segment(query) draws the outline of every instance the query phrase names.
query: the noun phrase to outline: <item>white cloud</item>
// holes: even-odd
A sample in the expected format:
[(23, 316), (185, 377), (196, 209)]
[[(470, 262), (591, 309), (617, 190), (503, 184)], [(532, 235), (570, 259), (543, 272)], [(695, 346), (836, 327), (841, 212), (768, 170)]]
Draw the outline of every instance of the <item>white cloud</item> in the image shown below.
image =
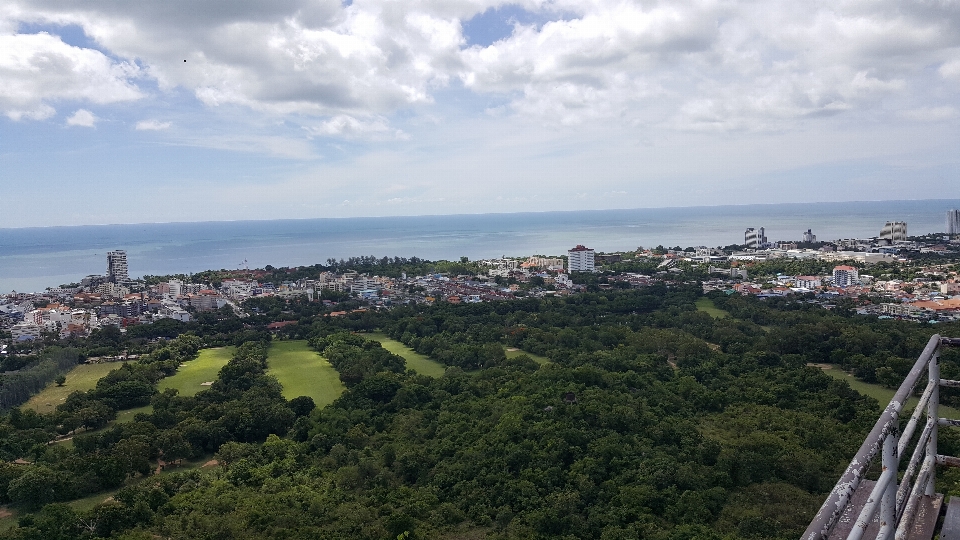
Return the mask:
[(139, 99), (143, 94), (129, 80), (137, 74), (137, 67), (133, 64), (113, 61), (99, 51), (66, 45), (59, 37), (44, 33), (28, 34), (0, 35), (0, 110), (12, 119), (46, 119), (56, 112), (50, 102), (65, 100), (89, 102), (99, 104), (115, 103)]
[(74, 114), (67, 118), (66, 123), (70, 126), (90, 127), (94, 127), (99, 119), (91, 112), (85, 109), (78, 109)]
[(137, 122), (135, 129), (137, 130), (156, 131), (160, 131), (168, 129), (172, 126), (172, 122), (164, 122), (154, 119), (144, 120)]
[[(86, 106), (106, 117), (108, 106), (129, 108), (125, 129), (162, 131), (169, 146), (191, 146), (205, 159), (186, 160), (184, 175), (212, 185), (208, 194), (235, 193), (216, 210), (216, 217), (292, 217), (290, 193), (297, 193), (298, 217), (334, 214), (505, 211), (756, 202), (778, 198), (842, 196), (828, 187), (846, 182), (843, 168), (858, 160), (884, 165), (889, 156), (904, 152), (911, 159), (955, 163), (956, 119), (960, 110), (960, 4), (953, 2), (730, 0), (520, 0), (537, 23), (507, 22), (491, 45), (464, 35), (468, 19), (506, 2), (498, 0), (355, 0), (347, 7), (339, 0), (242, 0), (215, 4), (185, 0), (139, 3), (8, 0), (0, 5), (0, 64), (0, 112), (15, 120), (42, 119)], [(51, 34), (19, 35), (12, 21), (81, 26), (98, 50), (67, 45)], [(800, 190), (740, 189), (747, 177), (758, 185), (786, 170), (812, 175), (813, 188)], [(896, 193), (896, 182), (878, 182), (844, 191), (853, 199), (870, 192)], [(146, 172), (160, 185), (170, 185), (167, 170)], [(258, 154), (248, 164), (238, 153)], [(835, 164), (840, 173), (819, 174)], [(133, 108), (126, 101), (145, 97)]]
[(316, 125), (306, 126), (307, 131), (312, 135), (350, 139), (384, 140), (391, 139), (405, 140), (410, 137), (401, 130), (390, 127), (389, 122), (384, 117), (374, 117), (366, 119), (359, 119), (349, 115), (338, 115)]
[[(418, 111), (434, 103), (439, 90), (455, 83), (480, 96), (493, 96), (508, 103), (487, 108), (530, 117), (549, 125), (612, 121), (661, 129), (790, 130), (811, 118), (891, 108), (919, 108), (926, 96), (936, 92), (943, 79), (960, 78), (960, 3), (903, 4), (895, 1), (656, 0), (640, 4), (621, 0), (447, 0), (397, 3), (389, 0), (356, 0), (346, 7), (340, 0), (233, 1), (227, 8), (185, 0), (145, 4), (63, 4), (53, 0), (15, 0), (6, 16), (55, 24), (78, 24), (104, 49), (128, 62), (116, 62), (98, 52), (64, 45), (53, 37), (28, 37), (75, 59), (81, 55), (96, 59), (101, 83), (113, 91), (90, 91), (91, 83), (79, 85), (84, 90), (62, 91), (70, 84), (37, 85), (19, 94), (22, 104), (7, 96), (4, 110), (10, 116), (41, 118), (50, 114), (42, 106), (55, 99), (92, 99), (94, 94), (115, 100), (140, 96), (130, 81), (145, 74), (155, 79), (163, 91), (184, 88), (209, 108), (225, 107), (228, 104), (283, 118), (315, 134), (346, 138), (375, 138), (397, 132), (391, 125), (395, 112)], [(514, 22), (513, 33), (487, 47), (467, 47), (462, 23), (491, 7), (519, 4), (548, 22), (525, 25)], [(37, 75), (24, 67), (11, 80), (32, 81)], [(939, 83), (924, 72), (924, 66), (939, 66)], [(15, 91), (0, 89), (0, 106), (5, 96)]]

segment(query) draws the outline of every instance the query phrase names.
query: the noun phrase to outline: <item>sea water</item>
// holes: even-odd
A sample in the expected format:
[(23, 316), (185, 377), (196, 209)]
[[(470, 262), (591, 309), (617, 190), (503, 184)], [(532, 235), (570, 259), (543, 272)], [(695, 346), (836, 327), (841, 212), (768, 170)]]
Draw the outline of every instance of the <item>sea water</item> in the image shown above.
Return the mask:
[(798, 240), (808, 228), (821, 240), (876, 237), (886, 220), (907, 221), (909, 235), (944, 231), (946, 210), (960, 207), (960, 200), (897, 201), (753, 205), (430, 216), (142, 224), (0, 229), (0, 291), (38, 291), (51, 286), (78, 281), (86, 275), (105, 273), (107, 251), (125, 249), (132, 277), (271, 265), (278, 267), (308, 265), (360, 255), (418, 257), (431, 260), (467, 257), (471, 259), (538, 254), (561, 255), (578, 243), (605, 252), (657, 246), (723, 246), (743, 243), (746, 227), (764, 227), (769, 241)]

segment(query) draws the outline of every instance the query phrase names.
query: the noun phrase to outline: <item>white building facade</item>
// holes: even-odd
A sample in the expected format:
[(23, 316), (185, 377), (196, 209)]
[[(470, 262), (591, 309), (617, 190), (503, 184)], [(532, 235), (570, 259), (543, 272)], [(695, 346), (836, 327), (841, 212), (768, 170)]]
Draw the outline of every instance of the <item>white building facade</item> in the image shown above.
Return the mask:
[(129, 280), (126, 251), (122, 250), (112, 251), (107, 253), (107, 280), (113, 283), (117, 283)]
[(751, 227), (746, 229), (744, 237), (745, 239), (745, 244), (748, 249), (759, 249), (767, 243), (767, 239), (765, 235), (765, 229), (761, 227), (757, 229)]
[(586, 247), (582, 245), (577, 245), (576, 247), (568, 251), (568, 272), (595, 272), (595, 250)]
[(859, 278), (857, 269), (850, 266), (843, 265), (839, 266), (836, 266), (833, 271), (833, 286), (838, 287), (848, 287), (859, 283)]
[(892, 242), (903, 241), (907, 241), (907, 223), (902, 221), (887, 221), (879, 236), (880, 240), (886, 240)]

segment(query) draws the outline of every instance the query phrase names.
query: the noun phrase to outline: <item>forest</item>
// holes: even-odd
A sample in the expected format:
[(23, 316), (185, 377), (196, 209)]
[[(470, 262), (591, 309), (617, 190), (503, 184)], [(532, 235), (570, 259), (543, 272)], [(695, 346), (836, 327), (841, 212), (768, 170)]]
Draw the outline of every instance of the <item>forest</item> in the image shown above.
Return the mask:
[[(0, 419), (0, 502), (16, 512), (15, 520), (0, 528), (0, 539), (55, 538), (232, 538), (751, 539), (798, 538), (884, 406), (810, 364), (830, 363), (851, 371), (864, 381), (896, 387), (934, 330), (915, 323), (860, 316), (842, 306), (828, 310), (801, 297), (762, 299), (710, 292), (708, 299), (728, 316), (716, 318), (695, 307), (703, 295), (699, 285), (655, 285), (639, 289), (590, 292), (567, 297), (462, 305), (407, 306), (330, 318), (318, 302), (261, 297), (244, 304), (251, 316), (239, 321), (229, 309), (203, 315), (194, 322), (134, 327), (123, 333), (107, 331), (62, 346), (80, 360), (107, 350), (139, 351), (140, 360), (122, 365), (85, 392), (75, 392), (50, 415), (11, 407)], [(308, 397), (283, 398), (281, 382), (268, 374), (268, 350), (274, 340), (305, 340), (335, 368), (347, 390), (332, 404), (319, 409)], [(190, 397), (156, 385), (204, 347), (236, 345), (236, 352), (209, 387)], [(448, 367), (442, 377), (427, 377), (406, 368), (404, 360), (365, 335), (376, 330)], [(943, 377), (960, 378), (960, 356), (949, 350), (942, 358)], [(957, 455), (960, 439), (944, 429), (940, 443), (943, 453)], [(118, 413), (147, 405), (131, 422), (117, 422)], [(957, 491), (956, 477), (944, 474), (937, 489)], [(298, 322), (271, 334), (265, 325), (280, 319)], [(543, 366), (523, 354), (507, 358), (508, 348), (550, 359)], [(960, 336), (955, 324), (940, 324), (937, 333)], [(960, 394), (944, 392), (944, 402), (960, 405)], [(213, 467), (175, 467), (180, 462), (211, 463)], [(98, 500), (92, 507), (72, 503), (84, 497)], [(23, 367), (42, 362), (36, 354)]]

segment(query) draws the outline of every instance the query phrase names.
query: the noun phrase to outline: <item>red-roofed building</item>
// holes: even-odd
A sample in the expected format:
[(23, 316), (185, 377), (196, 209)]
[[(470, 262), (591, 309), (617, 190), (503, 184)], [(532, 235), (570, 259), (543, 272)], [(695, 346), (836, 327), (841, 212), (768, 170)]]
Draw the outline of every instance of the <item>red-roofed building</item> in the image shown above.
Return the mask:
[(859, 278), (857, 269), (851, 266), (843, 265), (838, 265), (833, 270), (833, 286), (838, 287), (845, 288), (859, 283)]

